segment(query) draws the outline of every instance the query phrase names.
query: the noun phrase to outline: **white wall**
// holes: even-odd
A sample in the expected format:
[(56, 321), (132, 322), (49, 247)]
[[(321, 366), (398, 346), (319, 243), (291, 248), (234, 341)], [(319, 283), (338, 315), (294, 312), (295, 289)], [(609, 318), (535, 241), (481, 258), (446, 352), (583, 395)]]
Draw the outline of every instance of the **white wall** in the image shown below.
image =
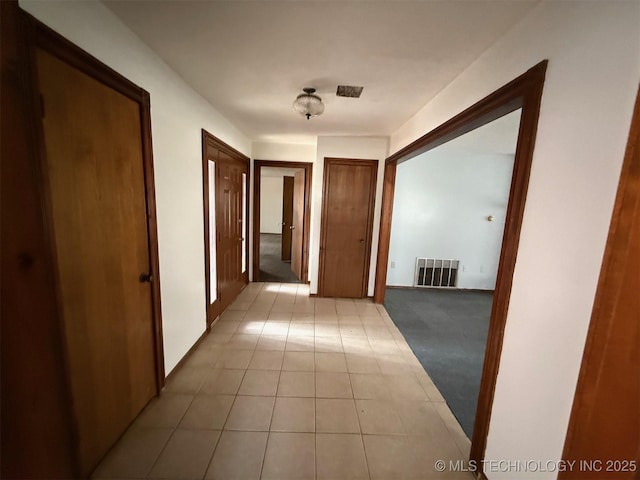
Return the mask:
[(303, 172), (304, 170), (296, 168), (272, 167), (262, 167), (261, 171), (260, 208), (260, 233), (282, 234), (283, 210), (283, 201), (284, 177), (294, 177), (297, 172)]
[(283, 161), (304, 162), (313, 163), (316, 159), (316, 144), (294, 144), (276, 143), (254, 142), (252, 148), (251, 158), (259, 160), (270, 160)]
[(206, 329), (205, 300), (201, 144), (201, 128), (205, 129), (249, 156), (252, 147), (249, 140), (195, 92), (108, 9), (100, 2), (46, 1), (21, 0), (19, 6), (151, 94), (151, 116), (157, 209), (165, 364), (167, 375)]
[[(520, 115), (520, 109), (508, 115), (400, 164), (397, 168), (387, 283), (393, 286), (413, 286), (416, 258), (424, 257), (460, 260), (457, 277), (457, 288), (494, 290), (495, 285), (509, 193)], [(493, 222), (488, 221), (487, 216), (494, 216)]]
[(282, 234), (282, 229), (283, 185), (283, 176), (277, 177), (267, 177), (263, 175), (261, 180), (260, 201), (260, 233)]
[(328, 136), (318, 138), (316, 161), (314, 167), (312, 193), (310, 263), (309, 271), (310, 279), (310, 293), (317, 293), (318, 285), (319, 250), (322, 203), (322, 194), (324, 163), (324, 157), (331, 157), (357, 159), (369, 159), (378, 160), (378, 170), (374, 212), (374, 221), (372, 243), (372, 250), (370, 266), (368, 295), (372, 297), (375, 281), (375, 277), (381, 208), (381, 200), (384, 171), (384, 161), (388, 154), (388, 137), (342, 137)]
[[(549, 60), (532, 168), (487, 444), (486, 459), (556, 461), (561, 456), (623, 157), (640, 73), (640, 2), (544, 2), (537, 7), (391, 137), (392, 151), (396, 151), (511, 80), (545, 58)], [(556, 478), (556, 472), (517, 473), (487, 470), (487, 478)], [(549, 273), (558, 271), (571, 275), (567, 282), (549, 281)]]

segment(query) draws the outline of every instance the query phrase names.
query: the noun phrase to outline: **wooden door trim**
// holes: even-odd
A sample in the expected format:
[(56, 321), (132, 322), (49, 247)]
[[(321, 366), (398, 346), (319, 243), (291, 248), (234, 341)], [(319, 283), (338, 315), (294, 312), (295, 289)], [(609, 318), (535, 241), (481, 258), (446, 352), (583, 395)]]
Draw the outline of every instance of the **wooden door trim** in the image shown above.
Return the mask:
[(522, 110), (503, 240), (490, 323), (470, 456), (481, 467), (484, 456), (497, 375), (517, 253), (536, 135), (546, 69), (548, 61), (544, 60), (523, 74), (386, 159), (376, 276), (374, 302), (382, 303), (385, 297), (396, 170), (397, 165), (520, 108)]
[(68, 64), (135, 101), (143, 104), (144, 97), (149, 95), (146, 91), (93, 56), (30, 15), (25, 13), (33, 25), (34, 33), (36, 37), (37, 46), (45, 50)]
[(361, 289), (361, 298), (366, 297), (368, 288), (371, 256), (371, 249), (373, 233), (374, 212), (377, 181), (378, 159), (353, 159), (329, 157), (325, 157), (324, 162), (323, 187), (323, 192), (319, 254), (318, 293), (319, 298), (324, 296), (324, 286), (323, 282), (325, 266), (326, 226), (327, 216), (330, 166), (335, 165), (343, 165), (366, 166), (372, 167), (373, 170), (367, 216), (367, 227), (365, 243), (365, 266)]
[(206, 130), (202, 129), (203, 148), (206, 145), (211, 146), (226, 153), (231, 157), (235, 159), (249, 167), (249, 157), (245, 155), (241, 152), (233, 147), (229, 145)]
[[(160, 279), (153, 156), (151, 129), (150, 94), (97, 59), (28, 14), (23, 12), (28, 25), (29, 67), (30, 86), (32, 93), (32, 104), (36, 106), (36, 111), (32, 111), (32, 122), (38, 138), (40, 185), (45, 200), (44, 215), (51, 247), (50, 254), (55, 270), (58, 271), (52, 225), (52, 207), (46, 180), (46, 152), (44, 140), (44, 131), (40, 120), (39, 101), (40, 97), (37, 78), (36, 49), (42, 49), (66, 63), (139, 104), (140, 110), (142, 148), (150, 270), (152, 276), (151, 289), (156, 393), (159, 394), (165, 382)], [(58, 289), (58, 310), (61, 319), (62, 306)]]
[[(582, 413), (593, 399), (589, 389), (598, 383), (602, 371), (594, 360), (600, 358), (597, 352), (602, 352), (609, 339), (608, 331), (610, 331), (618, 305), (619, 293), (625, 286), (619, 266), (629, 264), (630, 249), (629, 245), (633, 223), (633, 216), (638, 214), (637, 205), (640, 200), (640, 109), (640, 86), (637, 95), (625, 155), (622, 167), (606, 245), (605, 249), (579, 375), (562, 456), (566, 460), (577, 458), (573, 453), (574, 443), (580, 438), (579, 423)], [(559, 473), (559, 478), (570, 478), (572, 471)], [(640, 461), (639, 457), (626, 459), (610, 459), (613, 460), (633, 460)]]
[[(80, 478), (77, 454), (76, 420), (72, 410), (71, 394), (54, 264), (45, 215), (45, 203), (40, 166), (40, 150), (37, 126), (40, 122), (40, 103), (34, 103), (32, 69), (30, 54), (34, 44), (33, 18), (20, 9), (17, 0), (0, 1), (2, 77), (0, 84), (2, 92), (2, 176), (2, 297), (2, 391), (12, 393), (2, 400), (1, 437), (10, 440), (2, 442), (0, 478)], [(46, 397), (47, 401), (39, 404), (36, 412), (26, 407), (39, 397)], [(24, 347), (30, 347), (36, 356), (25, 361)]]
[(304, 209), (303, 255), (302, 274), (302, 283), (308, 283), (309, 257), (309, 242), (311, 194), (312, 176), (313, 164), (306, 162), (295, 162), (271, 160), (263, 160), (255, 159), (254, 164), (253, 207), (253, 217), (252, 221), (253, 228), (252, 243), (253, 261), (252, 265), (253, 273), (252, 277), (254, 282), (260, 281), (260, 196), (261, 171), (262, 167), (300, 168), (305, 170), (305, 187), (304, 192), (305, 196)]
[[(204, 129), (201, 130), (202, 146), (203, 197), (203, 215), (205, 258), (205, 288), (206, 328), (209, 330), (215, 319), (222, 313), (219, 288), (217, 298), (212, 307), (213, 313), (209, 314), (210, 296), (210, 285), (211, 281), (209, 273), (211, 268), (209, 266), (211, 261), (209, 253), (210, 248), (209, 243), (209, 213), (210, 209), (209, 200), (208, 173), (208, 162), (211, 157), (209, 147), (223, 152), (236, 161), (240, 162), (247, 170), (245, 187), (247, 194), (247, 199), (245, 207), (245, 218), (249, 219), (249, 215), (250, 193), (249, 189), (250, 181), (250, 158), (213, 135)], [(245, 263), (247, 267), (244, 278), (245, 285), (248, 283), (249, 261), (249, 247), (247, 244)], [(244, 227), (244, 238), (249, 239), (248, 228), (249, 220)], [(213, 161), (218, 162), (217, 158)]]

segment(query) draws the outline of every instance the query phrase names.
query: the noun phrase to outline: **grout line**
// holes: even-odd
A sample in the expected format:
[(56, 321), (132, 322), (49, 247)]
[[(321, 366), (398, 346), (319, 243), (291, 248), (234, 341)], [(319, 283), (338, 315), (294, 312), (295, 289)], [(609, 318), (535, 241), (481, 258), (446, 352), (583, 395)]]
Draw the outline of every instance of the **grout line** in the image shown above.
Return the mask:
[(360, 436), (361, 443), (365, 460), (365, 464), (367, 469), (367, 474), (370, 480), (371, 478), (371, 473), (369, 465), (369, 461), (364, 442), (364, 434), (361, 433)]
[(318, 466), (317, 443), (317, 438), (318, 434), (317, 429), (315, 426), (315, 398), (314, 401), (314, 432), (313, 436), (314, 440), (314, 479), (317, 479), (318, 473), (317, 474)]
[[(145, 478), (148, 478), (151, 473), (173, 437), (180, 424), (186, 415), (186, 414), (194, 400), (196, 395), (194, 394), (191, 399), (184, 412), (176, 424), (172, 429), (172, 431), (164, 445), (149, 468), (147, 470), (145, 474)], [(156, 428), (162, 428), (161, 426)], [(160, 398), (160, 395), (157, 397)]]
[(206, 466), (204, 470), (204, 473), (202, 477), (202, 480), (204, 480), (206, 477), (212, 462), (214, 454), (218, 447), (221, 441), (222, 437), (223, 430), (220, 430), (220, 433), (217, 439)]
[(264, 451), (262, 457), (262, 461), (261, 465), (259, 478), (261, 479), (263, 475), (266, 458), (266, 454), (268, 450), (270, 441), (271, 439), (271, 433), (269, 430), (267, 433), (267, 441), (265, 442), (265, 446)]
[[(272, 425), (276, 402), (277, 398), (277, 394), (280, 386), (280, 382), (281, 374), (282, 370), (279, 371), (278, 378), (278, 382), (277, 382), (275, 395), (273, 400), (273, 404), (271, 412), (267, 434), (267, 442), (266, 440), (262, 461), (260, 472), (260, 478), (262, 478), (266, 459), (266, 454), (268, 450), (271, 437), (271, 425)], [(269, 318), (270, 310), (266, 317)], [(283, 363), (284, 361), (284, 355), (283, 357)]]

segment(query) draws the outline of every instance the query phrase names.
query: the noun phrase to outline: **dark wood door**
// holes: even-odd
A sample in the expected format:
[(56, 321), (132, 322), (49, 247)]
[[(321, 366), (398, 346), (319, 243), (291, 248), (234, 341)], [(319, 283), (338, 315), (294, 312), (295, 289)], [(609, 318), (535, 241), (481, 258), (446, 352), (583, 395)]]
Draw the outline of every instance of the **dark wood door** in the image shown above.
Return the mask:
[(358, 298), (366, 296), (367, 290), (377, 171), (377, 160), (358, 160), (325, 158), (325, 164), (320, 252), (319, 296)]
[(575, 468), (560, 474), (560, 479), (637, 479), (640, 466), (640, 355), (640, 254), (640, 96), (639, 92), (621, 176), (598, 287), (563, 455), (564, 460), (577, 461)]
[(45, 174), (49, 198), (69, 375), (78, 433), (78, 449), (81, 472), (86, 475), (90, 472), (156, 392), (151, 286), (150, 281), (141, 281), (140, 276), (150, 272), (149, 236), (147, 220), (140, 105), (134, 101), (40, 49), (37, 53), (38, 80), (43, 106), (43, 127), (46, 152)]
[(246, 211), (246, 186), (248, 170), (246, 163), (241, 162), (220, 150), (216, 170), (216, 182), (217, 202), (216, 207), (217, 255), (217, 272), (218, 292), (222, 311), (234, 300), (247, 282), (245, 245), (246, 239), (245, 225)]
[(294, 191), (294, 177), (285, 176), (283, 179), (282, 219), (281, 253), (281, 261), (291, 261), (292, 257), (292, 237)]
[(206, 299), (207, 307), (207, 325), (211, 324), (235, 298), (239, 292), (248, 282), (248, 273), (246, 267), (246, 218), (247, 214), (246, 201), (249, 159), (241, 153), (204, 130), (202, 130), (203, 189)]
[(305, 196), (305, 171), (295, 172), (293, 179), (292, 200), (292, 217), (291, 230), (292, 234), (291, 247), (291, 270), (297, 276), (299, 280), (303, 279), (302, 265), (303, 261), (304, 220)]

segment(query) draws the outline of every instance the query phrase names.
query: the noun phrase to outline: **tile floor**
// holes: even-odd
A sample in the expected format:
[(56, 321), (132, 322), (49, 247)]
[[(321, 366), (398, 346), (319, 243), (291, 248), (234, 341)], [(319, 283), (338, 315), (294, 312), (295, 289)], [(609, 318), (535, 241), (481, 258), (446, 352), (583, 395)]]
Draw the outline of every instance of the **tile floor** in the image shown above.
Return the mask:
[(294, 479), (473, 479), (470, 473), (436, 472), (434, 460), (456, 461), (468, 458), (469, 442), (441, 396), (382, 307), (365, 300), (310, 298), (307, 284), (250, 283), (177, 372), (171, 376), (162, 394), (150, 403), (94, 472), (94, 479)]

